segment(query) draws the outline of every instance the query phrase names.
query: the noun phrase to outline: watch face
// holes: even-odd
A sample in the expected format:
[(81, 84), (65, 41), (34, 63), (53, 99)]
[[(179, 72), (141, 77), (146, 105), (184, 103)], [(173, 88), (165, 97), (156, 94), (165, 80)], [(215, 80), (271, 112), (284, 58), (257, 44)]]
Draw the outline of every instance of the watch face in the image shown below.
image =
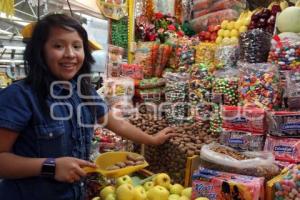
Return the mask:
[(41, 174), (41, 176), (46, 177), (54, 178), (55, 174), (55, 167), (56, 169), (55, 159), (49, 158), (43, 163)]

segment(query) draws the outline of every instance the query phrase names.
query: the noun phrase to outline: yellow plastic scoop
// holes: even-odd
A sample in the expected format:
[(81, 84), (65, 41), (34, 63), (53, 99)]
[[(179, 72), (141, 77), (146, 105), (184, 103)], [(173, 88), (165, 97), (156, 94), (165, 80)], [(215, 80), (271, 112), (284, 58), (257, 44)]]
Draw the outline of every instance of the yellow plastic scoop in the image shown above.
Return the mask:
[(136, 157), (140, 156), (139, 154), (130, 152), (125, 152), (119, 151), (121, 152), (110, 152), (104, 153), (100, 155), (96, 158), (95, 163), (97, 166), (97, 168), (86, 167), (84, 168), (85, 172), (90, 173), (99, 173), (107, 177), (116, 178), (125, 175), (127, 175), (142, 169), (148, 166), (149, 165), (145, 160), (143, 164), (132, 166), (128, 166), (123, 168), (112, 170), (107, 170), (107, 168), (119, 162), (123, 162), (127, 160), (127, 155), (132, 155), (130, 156)]

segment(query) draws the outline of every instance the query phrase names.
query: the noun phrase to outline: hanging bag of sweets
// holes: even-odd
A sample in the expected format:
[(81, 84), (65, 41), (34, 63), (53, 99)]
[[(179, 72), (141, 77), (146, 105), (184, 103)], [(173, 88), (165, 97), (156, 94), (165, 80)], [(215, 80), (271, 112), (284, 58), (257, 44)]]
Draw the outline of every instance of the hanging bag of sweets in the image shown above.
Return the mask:
[(239, 46), (235, 45), (229, 45), (227, 46), (218, 46), (215, 53), (215, 58), (216, 64), (218, 67), (219, 68), (229, 68), (236, 67), (240, 52), (239, 50)]
[(101, 12), (104, 16), (111, 19), (118, 20), (128, 15), (128, 11), (127, 2), (126, 0), (99, 0), (95, 2), (97, 3), (97, 5)]

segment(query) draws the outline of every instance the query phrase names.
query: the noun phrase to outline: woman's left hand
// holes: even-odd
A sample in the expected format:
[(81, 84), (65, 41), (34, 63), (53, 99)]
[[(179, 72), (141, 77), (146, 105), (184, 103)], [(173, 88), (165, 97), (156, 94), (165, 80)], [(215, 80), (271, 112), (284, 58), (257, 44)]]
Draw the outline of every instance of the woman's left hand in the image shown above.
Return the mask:
[(153, 136), (153, 145), (159, 145), (165, 143), (165, 141), (172, 137), (177, 136), (177, 135), (174, 130), (174, 128), (168, 127), (160, 131), (154, 135)]

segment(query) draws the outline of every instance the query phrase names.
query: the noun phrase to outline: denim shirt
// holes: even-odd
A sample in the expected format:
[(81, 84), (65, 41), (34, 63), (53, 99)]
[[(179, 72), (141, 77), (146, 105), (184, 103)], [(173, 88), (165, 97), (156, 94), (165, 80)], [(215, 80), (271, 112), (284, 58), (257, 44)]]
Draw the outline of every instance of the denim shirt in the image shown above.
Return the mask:
[[(35, 158), (46, 158), (50, 157), (55, 158), (66, 156), (75, 157), (87, 160), (89, 156), (89, 152), (93, 130), (93, 126), (98, 118), (105, 115), (108, 109), (106, 105), (93, 89), (95, 113), (84, 104), (77, 91), (77, 81), (71, 81), (72, 85), (71, 89), (65, 89), (60, 85), (53, 86), (53, 95), (49, 95), (47, 102), (51, 111), (49, 116), (43, 114), (38, 102), (37, 95), (33, 88), (24, 81), (19, 81), (0, 91), (0, 127), (9, 129), (19, 133), (18, 137), (13, 147), (13, 153), (21, 156)], [(82, 181), (73, 184), (60, 182), (48, 178), (36, 177), (19, 179), (4, 179), (0, 184), (0, 199), (7, 200), (83, 200), (84, 185)]]

